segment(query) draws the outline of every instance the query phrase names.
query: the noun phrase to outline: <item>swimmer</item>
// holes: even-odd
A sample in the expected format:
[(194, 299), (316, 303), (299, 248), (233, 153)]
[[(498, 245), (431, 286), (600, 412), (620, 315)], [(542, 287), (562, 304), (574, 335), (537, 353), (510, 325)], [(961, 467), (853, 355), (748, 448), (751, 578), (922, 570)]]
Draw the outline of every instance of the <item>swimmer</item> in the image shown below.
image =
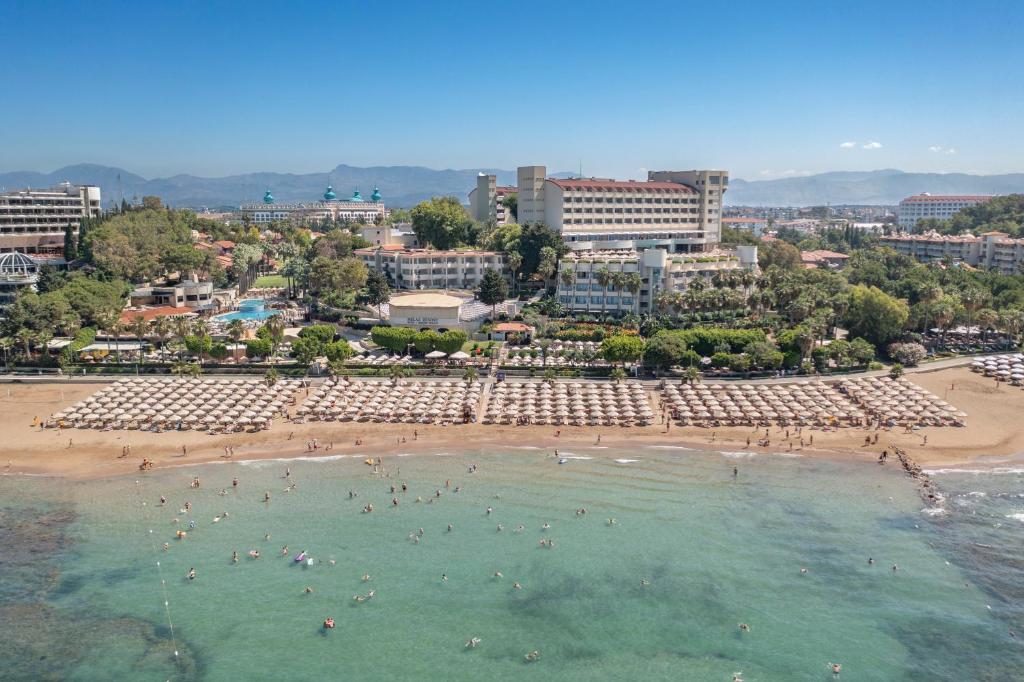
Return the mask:
[(550, 527), (550, 525), (546, 522), (542, 525), (542, 529), (545, 530), (549, 529)]
[(220, 492), (219, 491), (219, 495), (224, 496), (228, 494), (226, 488), (222, 488)]
[(492, 507), (488, 506), (486, 509), (486, 514), (489, 515), (493, 512), (493, 511)]
[(161, 495), (160, 498), (160, 506), (164, 506), (166, 504), (166, 500), (165, 496)]
[(809, 571), (809, 569), (803, 567), (800, 569), (800, 573), (803, 574), (807, 574)]
[(499, 532), (503, 530), (504, 528), (503, 524), (499, 524), (501, 523), (497, 524), (497, 531)]
[(447, 532), (452, 532), (453, 528), (453, 524), (449, 523), (447, 526)]
[(188, 580), (194, 580), (196, 577), (196, 572), (194, 568), (194, 567), (189, 569), (187, 576)]
[(162, 547), (163, 549), (163, 551), (169, 551), (169, 543), (165, 542)]
[(649, 580), (645, 579), (641, 579), (640, 581), (640, 585), (643, 586), (649, 586), (650, 583)]
[(239, 558), (236, 550), (232, 552), (232, 557), (231, 559), (232, 563), (237, 563), (239, 560)]
[(306, 586), (304, 589), (304, 593), (307, 594), (313, 593), (314, 589), (310, 586)]
[(418, 530), (418, 534), (421, 538), (423, 536), (425, 532), (423, 528), (421, 526)]
[(873, 558), (869, 557), (868, 560), (868, 564), (873, 566), (874, 562)]
[(289, 553), (288, 546), (284, 545), (281, 550), (280, 554), (283, 556), (287, 555)]
[(540, 657), (539, 651), (535, 650), (525, 655), (525, 660), (528, 662), (536, 662)]
[(739, 623), (739, 628), (741, 632), (749, 632), (750, 628), (748, 624), (744, 623)]
[(514, 582), (513, 585), (513, 589), (517, 590), (521, 590), (522, 589), (522, 585), (518, 582)]
[(399, 505), (399, 502), (396, 496), (392, 500), (392, 505), (396, 507)]
[(265, 503), (270, 501), (271, 497), (271, 496), (269, 490), (265, 491), (264, 498)]
[(898, 571), (898, 565), (894, 563), (892, 566), (892, 570), (895, 572)]
[(501, 571), (495, 571), (494, 576), (496, 578), (502, 578), (504, 577)]
[[(264, 539), (265, 541), (269, 541), (271, 538), (271, 536), (269, 532), (268, 531), (265, 535)], [(226, 517), (226, 512), (225, 515)]]
[(521, 533), (525, 530), (523, 524), (518, 524), (516, 527), (515, 532), (517, 533)]
[(364, 573), (361, 577), (362, 582), (368, 582), (372, 579), (371, 578), (370, 574), (366, 573)]
[(607, 526), (612, 526), (617, 524), (617, 520), (615, 518), (611, 517), (607, 520)]
[(442, 574), (441, 578), (442, 582), (447, 582), (448, 580), (448, 578), (446, 574)]
[(829, 663), (829, 667), (834, 675), (839, 675), (841, 672), (841, 664), (835, 663)]
[(481, 638), (474, 637), (466, 641), (466, 648), (474, 648), (480, 644)]

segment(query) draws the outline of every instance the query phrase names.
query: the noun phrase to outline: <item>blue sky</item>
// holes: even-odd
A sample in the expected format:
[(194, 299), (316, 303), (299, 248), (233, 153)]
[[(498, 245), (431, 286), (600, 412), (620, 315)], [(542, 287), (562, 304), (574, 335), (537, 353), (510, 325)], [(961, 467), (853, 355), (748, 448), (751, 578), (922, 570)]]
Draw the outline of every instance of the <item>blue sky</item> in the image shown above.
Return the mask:
[(395, 3), (267, 2), (8, 2), (0, 26), (0, 72), (7, 95), (0, 103), (0, 127), (5, 131), (0, 170), (50, 170), (79, 161), (116, 165), (149, 177), (186, 173), (217, 175), (254, 171), (320, 172), (338, 165), (422, 165), (435, 168), (497, 167), (544, 163), (552, 171), (582, 169), (588, 175), (639, 177), (648, 168), (726, 168), (736, 177), (759, 179), (826, 171), (890, 168), (918, 171), (997, 173), (1024, 170), (1024, 40), (1024, 3), (994, 0), (911, 2), (642, 2), (421, 2)]

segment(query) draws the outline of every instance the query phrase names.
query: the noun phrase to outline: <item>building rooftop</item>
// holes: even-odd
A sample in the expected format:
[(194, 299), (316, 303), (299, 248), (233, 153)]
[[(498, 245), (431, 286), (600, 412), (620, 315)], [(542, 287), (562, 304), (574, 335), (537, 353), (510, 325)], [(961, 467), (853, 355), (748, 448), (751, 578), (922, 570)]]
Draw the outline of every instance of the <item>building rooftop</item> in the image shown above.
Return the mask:
[(149, 323), (159, 317), (174, 317), (185, 316), (194, 317), (197, 315), (189, 308), (178, 308), (171, 306), (158, 306), (123, 310), (119, 318), (123, 322), (131, 322), (140, 317)]
[(458, 307), (466, 303), (463, 299), (443, 294), (435, 293), (417, 293), (415, 294), (396, 295), (391, 298), (389, 304), (392, 308), (397, 307), (428, 308), (439, 308)]
[(993, 198), (993, 195), (934, 195), (923, 193), (905, 198), (899, 203), (920, 203), (939, 202), (962, 201), (987, 201)]
[(691, 194), (697, 194), (696, 190), (686, 185), (670, 182), (644, 181), (626, 181), (583, 179), (553, 179), (549, 178), (548, 181), (565, 190), (615, 190), (638, 191), (666, 191), (681, 192)]
[(370, 255), (378, 251), (382, 251), (400, 254), (404, 256), (416, 257), (433, 256), (443, 257), (456, 256), (500, 256), (503, 252), (470, 249), (462, 250), (439, 250), (429, 249), (409, 248), (399, 244), (390, 244), (363, 248), (354, 250), (354, 253)]

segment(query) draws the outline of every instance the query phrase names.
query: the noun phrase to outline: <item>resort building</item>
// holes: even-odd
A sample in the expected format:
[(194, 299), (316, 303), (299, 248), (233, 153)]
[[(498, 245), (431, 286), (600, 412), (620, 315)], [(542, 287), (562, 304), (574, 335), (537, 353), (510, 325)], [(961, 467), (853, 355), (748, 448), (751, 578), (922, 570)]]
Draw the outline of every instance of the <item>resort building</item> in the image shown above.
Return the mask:
[(738, 230), (751, 232), (753, 236), (760, 237), (764, 235), (769, 229), (769, 222), (767, 218), (747, 217), (726, 217), (721, 219), (722, 226)]
[(19, 290), (28, 287), (34, 290), (39, 279), (39, 272), (40, 264), (31, 258), (19, 252), (0, 253), (0, 306), (7, 305), (14, 301)]
[(59, 187), (45, 190), (30, 189), (0, 193), (0, 252), (18, 252), (62, 259), (65, 230), (70, 225), (77, 239), (82, 218), (99, 217), (101, 213), (100, 187), (86, 185), (80, 186), (63, 182)]
[(990, 201), (993, 197), (989, 195), (933, 195), (926, 193), (904, 198), (898, 205), (898, 225), (902, 231), (909, 231), (916, 227), (918, 221), (926, 219), (947, 220), (962, 209)]
[(332, 187), (328, 185), (321, 201), (306, 203), (278, 204), (269, 189), (265, 192), (262, 203), (245, 204), (240, 207), (243, 220), (247, 219), (257, 225), (265, 225), (275, 221), (289, 221), (299, 224), (317, 223), (327, 220), (367, 224), (382, 222), (388, 215), (379, 189), (375, 187), (369, 200), (363, 198), (357, 188), (352, 197), (345, 199), (338, 199)]
[[(712, 250), (696, 254), (675, 254), (659, 248), (651, 248), (640, 251), (631, 250), (611, 251), (570, 252), (559, 261), (557, 300), (574, 312), (600, 313), (618, 315), (631, 312), (639, 314), (653, 311), (658, 293), (662, 291), (685, 292), (696, 278), (708, 281), (718, 272), (757, 271), (757, 246), (741, 246), (734, 250)], [(639, 277), (636, 288), (619, 287), (607, 276), (619, 273), (636, 273)], [(564, 275), (567, 270), (573, 272), (571, 276)]]
[(130, 296), (130, 305), (134, 307), (149, 306), (201, 309), (214, 303), (212, 282), (184, 281), (175, 284), (140, 288), (133, 291)]
[(363, 239), (375, 247), (386, 246), (400, 246), (406, 248), (419, 248), (420, 245), (410, 223), (402, 223), (397, 225), (369, 225), (361, 229), (360, 233)]
[[(470, 332), (476, 331), (491, 314), (491, 306), (486, 305), (467, 296), (454, 296), (444, 292), (419, 292), (393, 295), (387, 305), (382, 306), (382, 313), (393, 326), (409, 327), (421, 330), (426, 329), (441, 331), (460, 329)], [(496, 309), (500, 312), (505, 310), (505, 305), (499, 305)]]
[(805, 269), (833, 269), (837, 270), (844, 267), (849, 259), (849, 255), (829, 250), (810, 250), (801, 252), (801, 261)]
[(494, 251), (411, 249), (396, 245), (358, 249), (353, 252), (355, 256), (362, 259), (369, 269), (385, 274), (392, 286), (398, 289), (451, 289), (472, 290), (478, 287), (486, 270), (495, 269), (506, 275), (506, 261), (504, 253)]
[(505, 200), (509, 195), (517, 193), (517, 188), (510, 186), (498, 186), (496, 176), (480, 173), (477, 177), (477, 186), (469, 192), (470, 214), (473, 219), (485, 223), (492, 222), (499, 225), (513, 222), (511, 213), (504, 204)]
[(1024, 239), (1012, 238), (1006, 233), (994, 231), (985, 233), (979, 236), (971, 235), (942, 235), (934, 231), (922, 234), (901, 234), (881, 237), (879, 241), (880, 245), (892, 248), (898, 252), (925, 263), (949, 260), (955, 263), (964, 263), (971, 266), (996, 269), (1003, 274), (1019, 274), (1024, 263)]
[(569, 248), (575, 250), (639, 249), (657, 247), (674, 253), (699, 252), (713, 248), (719, 242), (722, 197), (728, 186), (728, 173), (724, 171), (650, 171), (647, 181), (619, 181), (607, 179), (547, 179), (544, 166), (528, 166), (517, 169), (518, 197), (518, 218), (521, 223), (541, 222), (560, 233)]

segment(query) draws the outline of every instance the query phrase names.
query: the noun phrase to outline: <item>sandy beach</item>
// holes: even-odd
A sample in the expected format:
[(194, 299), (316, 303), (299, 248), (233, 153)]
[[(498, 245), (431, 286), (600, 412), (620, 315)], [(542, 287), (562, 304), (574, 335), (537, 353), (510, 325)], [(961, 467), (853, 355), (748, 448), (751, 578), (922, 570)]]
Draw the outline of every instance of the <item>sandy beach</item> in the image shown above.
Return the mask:
[[(529, 446), (570, 452), (575, 448), (602, 446), (617, 448), (670, 445), (712, 450), (796, 453), (806, 456), (873, 460), (888, 443), (899, 445), (923, 466), (1000, 465), (1024, 454), (1024, 430), (1017, 425), (1024, 408), (1024, 390), (995, 382), (961, 367), (934, 372), (909, 374), (907, 378), (968, 413), (967, 427), (927, 427), (906, 435), (901, 427), (881, 432), (877, 445), (864, 446), (865, 428), (842, 428), (837, 430), (803, 429), (806, 442), (813, 434), (813, 445), (802, 448), (791, 426), (792, 446), (781, 427), (771, 428), (771, 448), (755, 446), (765, 430), (748, 427), (705, 428), (652, 425), (644, 428), (471, 425), (444, 426), (355, 422), (310, 422), (300, 425), (277, 419), (270, 430), (213, 436), (195, 431), (144, 432), (79, 429), (39, 429), (31, 426), (36, 417), (44, 418), (100, 389), (105, 384), (5, 384), (0, 392), (4, 417), (0, 430), (0, 466), (3, 472), (90, 478), (134, 472), (144, 456), (160, 467), (224, 460), (225, 447), (234, 448), (234, 459), (282, 458), (361, 454), (381, 456)], [(311, 452), (306, 444), (316, 438), (321, 448)], [(122, 447), (131, 445), (131, 455), (121, 459)], [(600, 449), (587, 453), (599, 457)]]

